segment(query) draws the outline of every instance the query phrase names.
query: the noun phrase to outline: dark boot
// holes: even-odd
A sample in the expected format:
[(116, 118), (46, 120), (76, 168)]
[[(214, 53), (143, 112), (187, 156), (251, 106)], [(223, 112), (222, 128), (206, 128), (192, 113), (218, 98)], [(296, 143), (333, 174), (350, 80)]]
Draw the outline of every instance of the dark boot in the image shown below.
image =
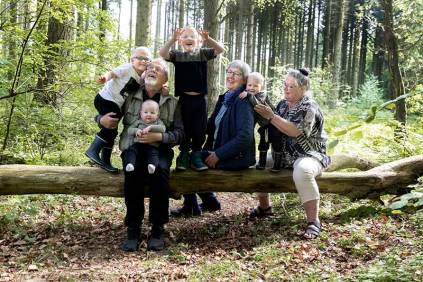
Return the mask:
[(138, 250), (140, 233), (140, 227), (128, 227), (127, 230), (127, 238), (124, 242), (121, 247), (122, 250), (128, 252), (133, 252)]
[(86, 156), (95, 163), (103, 168), (106, 166), (106, 165), (100, 157), (100, 155), (99, 157), (100, 152), (107, 143), (106, 141), (101, 138), (97, 135), (96, 135), (94, 140), (93, 141), (90, 146), (85, 153)]
[(181, 171), (185, 171), (189, 166), (189, 161), (190, 163), (189, 157), (189, 152), (187, 151), (181, 151), (176, 160), (176, 170)]
[(101, 159), (104, 163), (105, 164), (103, 168), (107, 171), (110, 172), (114, 173), (118, 173), (118, 169), (111, 164), (111, 161), (112, 147), (104, 147), (101, 152)]
[(153, 224), (149, 238), (147, 244), (147, 250), (158, 251), (160, 251), (164, 249), (165, 241), (164, 243), (165, 236), (164, 231), (164, 227), (163, 225), (159, 225)]
[(184, 199), (184, 202), (182, 207), (181, 208), (171, 209), (170, 211), (170, 215), (176, 217), (185, 217), (200, 216), (201, 214), (201, 210), (198, 204), (197, 198), (196, 194), (185, 194), (183, 195)]
[(202, 159), (202, 151), (196, 151), (191, 153), (191, 168), (197, 171), (203, 171), (208, 169), (208, 166), (205, 164), (204, 163)]
[(272, 172), (279, 172), (281, 170), (282, 166), (282, 158), (283, 154), (279, 152), (275, 152), (274, 155), (274, 164), (272, 168), (271, 169)]
[(199, 195), (202, 201), (202, 205), (201, 203), (200, 206), (201, 211), (206, 212), (213, 212), (221, 210), (221, 205), (215, 194), (216, 193), (199, 193)]
[(259, 154), (259, 161), (257, 165), (256, 164), (256, 169), (261, 170), (265, 169), (266, 165), (267, 157), (267, 151), (260, 151)]

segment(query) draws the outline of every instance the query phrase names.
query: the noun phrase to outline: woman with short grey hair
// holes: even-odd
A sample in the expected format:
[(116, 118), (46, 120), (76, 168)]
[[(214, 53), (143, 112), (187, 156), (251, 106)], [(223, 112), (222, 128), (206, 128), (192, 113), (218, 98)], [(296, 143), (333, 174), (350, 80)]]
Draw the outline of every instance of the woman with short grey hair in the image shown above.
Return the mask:
[[(268, 135), (277, 136), (282, 140), (283, 148), (281, 148), (283, 153), (282, 162), (283, 167), (293, 168), (293, 179), (305, 211), (307, 220), (307, 226), (303, 235), (304, 239), (313, 239), (320, 235), (321, 225), (319, 218), (319, 189), (315, 178), (330, 164), (330, 159), (326, 154), (326, 146), (327, 136), (323, 128), (324, 122), (324, 118), (319, 106), (307, 93), (310, 88), (310, 79), (308, 76), (308, 71), (304, 69), (297, 70), (289, 70), (284, 83), (284, 97), (277, 106), (275, 114), (267, 105), (258, 105), (254, 108), (256, 112), (269, 121), (276, 133)], [(271, 208), (268, 194), (260, 194), (259, 199), (260, 203), (258, 207), (253, 210), (250, 216), (255, 217), (263, 217), (271, 214)]]

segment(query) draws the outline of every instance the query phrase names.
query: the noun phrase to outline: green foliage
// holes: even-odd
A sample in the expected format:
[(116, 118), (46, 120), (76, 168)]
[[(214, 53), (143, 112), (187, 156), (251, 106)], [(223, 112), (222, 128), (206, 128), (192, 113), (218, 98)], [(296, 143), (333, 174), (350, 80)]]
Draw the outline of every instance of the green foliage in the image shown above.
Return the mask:
[(388, 203), (388, 207), (391, 209), (393, 214), (401, 214), (401, 210), (408, 211), (408, 212), (423, 208), (423, 178), (420, 178), (419, 182), (413, 185), (409, 185), (408, 188), (412, 189), (410, 192), (394, 198)]

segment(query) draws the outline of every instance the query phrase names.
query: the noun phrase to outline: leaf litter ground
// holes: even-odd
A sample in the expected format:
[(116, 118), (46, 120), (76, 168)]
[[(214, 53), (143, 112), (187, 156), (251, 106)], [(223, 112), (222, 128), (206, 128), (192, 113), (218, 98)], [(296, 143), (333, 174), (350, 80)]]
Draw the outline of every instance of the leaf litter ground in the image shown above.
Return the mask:
[[(305, 241), (299, 236), (304, 228), (304, 219), (296, 194), (287, 194), (287, 200), (282, 203), (280, 197), (274, 195), (275, 216), (264, 220), (248, 220), (249, 210), (257, 204), (253, 194), (233, 193), (222, 193), (218, 195), (224, 209), (215, 213), (204, 213), (202, 217), (172, 219), (167, 226), (167, 250), (158, 253), (146, 251), (146, 242), (149, 230), (148, 224), (144, 224), (142, 231), (142, 241), (139, 251), (127, 254), (119, 249), (126, 234), (123, 224), (124, 204), (122, 199), (81, 196), (53, 196), (49, 195), (27, 196), (0, 196), (0, 281), (74, 281), (87, 280), (125, 281), (146, 280), (237, 281), (256, 280), (283, 281), (360, 280), (371, 277), (379, 279), (397, 275), (417, 281), (423, 280), (422, 267), (423, 230), (421, 210), (412, 216), (388, 216), (381, 207), (369, 201), (352, 202), (342, 197), (334, 195), (323, 195), (321, 209), (323, 230), (319, 240)], [(393, 265), (393, 274), (378, 265)], [(172, 200), (170, 205), (177, 208), (182, 202)]]

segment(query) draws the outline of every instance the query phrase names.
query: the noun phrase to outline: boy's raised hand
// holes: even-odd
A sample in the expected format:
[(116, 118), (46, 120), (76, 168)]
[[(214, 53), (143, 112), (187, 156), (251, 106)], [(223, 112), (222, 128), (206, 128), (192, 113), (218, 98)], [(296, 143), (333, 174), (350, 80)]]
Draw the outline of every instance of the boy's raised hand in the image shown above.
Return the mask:
[(178, 28), (174, 31), (173, 36), (174, 37), (172, 37), (174, 41), (178, 41), (179, 39), (179, 38), (183, 32), (183, 28)]
[(198, 33), (202, 36), (203, 40), (203, 41), (207, 41), (209, 38), (209, 32), (206, 30), (198, 30)]

